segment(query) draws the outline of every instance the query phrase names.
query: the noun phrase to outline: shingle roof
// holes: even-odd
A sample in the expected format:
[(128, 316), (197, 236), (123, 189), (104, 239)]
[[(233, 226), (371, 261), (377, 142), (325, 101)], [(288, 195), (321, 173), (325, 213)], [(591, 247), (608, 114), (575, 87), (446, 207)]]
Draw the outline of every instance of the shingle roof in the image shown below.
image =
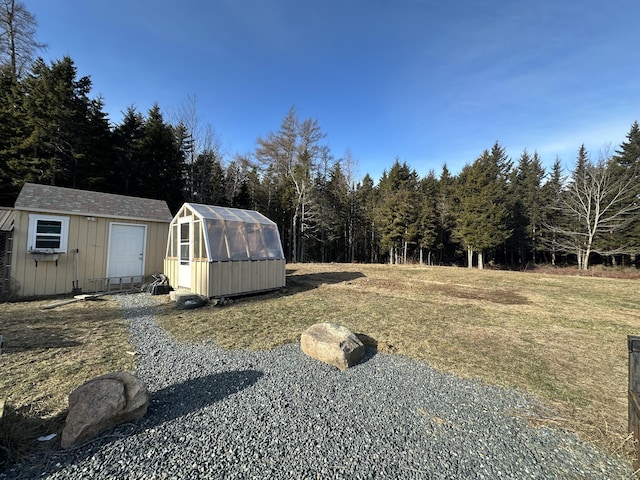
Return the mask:
[(170, 222), (173, 217), (165, 201), (80, 190), (44, 185), (25, 183), (15, 203), (15, 209), (51, 213), (60, 213), (126, 219), (131, 219)]

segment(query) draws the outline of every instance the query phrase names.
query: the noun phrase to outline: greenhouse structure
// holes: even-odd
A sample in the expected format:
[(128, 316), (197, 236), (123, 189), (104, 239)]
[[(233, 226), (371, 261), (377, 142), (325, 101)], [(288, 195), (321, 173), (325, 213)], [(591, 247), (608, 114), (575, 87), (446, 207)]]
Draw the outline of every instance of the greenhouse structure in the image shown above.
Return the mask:
[(189, 203), (185, 203), (170, 223), (166, 256), (164, 262), (164, 272), (173, 288), (180, 290), (188, 290), (193, 293), (211, 298), (234, 296), (278, 289), (285, 286), (285, 261), (278, 230), (275, 223), (256, 211)]

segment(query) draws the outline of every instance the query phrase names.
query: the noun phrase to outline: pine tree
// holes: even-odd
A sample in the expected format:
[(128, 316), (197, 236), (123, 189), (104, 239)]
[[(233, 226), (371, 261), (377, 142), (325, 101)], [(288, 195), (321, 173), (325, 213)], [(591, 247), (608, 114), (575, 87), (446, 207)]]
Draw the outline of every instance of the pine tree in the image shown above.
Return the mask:
[[(614, 162), (622, 168), (625, 169), (639, 169), (640, 161), (640, 126), (637, 120), (635, 121), (630, 128), (629, 132), (626, 136), (626, 141), (621, 144), (613, 157)], [(640, 171), (635, 173), (640, 176)]]
[(495, 248), (503, 244), (510, 236), (512, 232), (508, 228), (510, 212), (508, 208), (507, 183), (511, 167), (511, 163), (502, 147), (497, 142), (490, 152), (486, 151), (472, 164), (464, 167), (457, 179), (456, 186), (456, 226), (454, 231), (457, 238), (461, 240), (467, 251), (467, 266), (472, 269), (473, 252), (477, 253), (479, 270), (484, 268), (484, 252)]
[(144, 120), (143, 115), (135, 110), (133, 106), (127, 108), (121, 122), (113, 130), (114, 160), (111, 164), (113, 168), (108, 172), (110, 192), (126, 195), (134, 195), (142, 186), (140, 179), (139, 172), (141, 167), (140, 162), (140, 152), (143, 133), (142, 129)]
[(419, 188), (418, 232), (419, 259), (421, 264), (424, 263), (423, 254), (423, 250), (427, 250), (427, 264), (431, 265), (433, 261), (432, 254), (436, 244), (438, 231), (437, 214), (437, 203), (438, 181), (433, 170), (427, 176), (420, 181)]
[(536, 252), (541, 248), (539, 239), (542, 220), (541, 213), (544, 206), (542, 195), (542, 182), (545, 176), (545, 172), (540, 159), (535, 151), (532, 157), (525, 149), (520, 157), (516, 168), (513, 172), (510, 192), (511, 226), (513, 233), (510, 239), (510, 249), (512, 253), (517, 255), (518, 263), (522, 265), (529, 261), (536, 263)]
[(397, 158), (388, 173), (384, 171), (378, 186), (379, 199), (376, 210), (376, 219), (377, 227), (380, 233), (380, 246), (389, 253), (389, 263), (395, 264), (407, 261), (409, 245), (417, 245), (418, 228), (417, 223), (418, 215), (416, 204), (418, 184), (416, 172), (405, 163), (401, 163)]
[(542, 187), (542, 199), (543, 207), (541, 213), (541, 227), (540, 242), (543, 248), (542, 252), (549, 252), (551, 257), (551, 264), (556, 267), (558, 250), (557, 245), (557, 235), (553, 226), (559, 224), (561, 216), (559, 207), (563, 190), (564, 179), (560, 159), (556, 158), (546, 181)]
[(436, 195), (436, 214), (437, 220), (436, 243), (435, 247), (439, 255), (438, 262), (440, 264), (454, 260), (455, 256), (455, 242), (451, 239), (455, 225), (455, 216), (454, 211), (455, 207), (454, 180), (445, 164), (444, 163), (438, 183)]
[(92, 105), (88, 97), (91, 87), (91, 81), (88, 76), (76, 80), (76, 68), (69, 56), (48, 66), (40, 59), (35, 62), (32, 73), (21, 82), (24, 92), (23, 102), (24, 134), (20, 141), (13, 147), (14, 157), (8, 164), (14, 176), (24, 181), (31, 181), (75, 188), (82, 184), (83, 163), (91, 152), (92, 146), (82, 141), (82, 136), (89, 128)]
[(356, 251), (354, 256), (354, 260), (373, 263), (378, 262), (379, 242), (379, 233), (376, 225), (375, 214), (378, 195), (374, 182), (370, 175), (366, 174), (362, 180), (356, 187), (354, 192), (356, 209), (355, 214), (354, 227), (356, 234), (355, 244), (359, 247)]
[(139, 191), (135, 192), (136, 196), (166, 200), (171, 210), (176, 211), (184, 201), (185, 167), (182, 147), (179, 142), (180, 137), (175, 128), (165, 122), (159, 106), (155, 104), (149, 111), (147, 116), (142, 125), (139, 154), (139, 166), (140, 170), (138, 174)]
[(22, 106), (23, 97), (20, 85), (8, 66), (0, 67), (0, 206), (12, 206), (18, 194), (22, 179), (12, 174), (10, 167), (10, 161), (15, 157), (16, 151), (14, 147), (22, 138), (24, 127), (24, 118)]

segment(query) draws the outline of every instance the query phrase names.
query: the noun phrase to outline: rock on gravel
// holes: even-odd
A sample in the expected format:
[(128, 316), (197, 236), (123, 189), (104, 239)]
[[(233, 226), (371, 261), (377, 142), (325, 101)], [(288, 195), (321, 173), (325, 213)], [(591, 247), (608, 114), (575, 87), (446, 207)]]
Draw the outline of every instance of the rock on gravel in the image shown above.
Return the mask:
[(343, 372), (305, 356), (296, 343), (269, 351), (224, 350), (212, 344), (178, 344), (157, 326), (151, 310), (156, 301), (150, 294), (116, 296), (124, 310), (138, 354), (137, 374), (147, 385), (153, 397), (146, 417), (106, 432), (91, 443), (71, 451), (51, 454), (45, 459), (12, 467), (0, 478), (93, 479), (300, 479), (500, 479), (630, 479), (633, 470), (627, 461), (608, 455), (570, 435), (547, 427), (531, 428), (522, 418), (532, 414), (530, 401), (522, 394), (437, 372), (426, 365), (400, 356), (369, 352), (361, 363)]

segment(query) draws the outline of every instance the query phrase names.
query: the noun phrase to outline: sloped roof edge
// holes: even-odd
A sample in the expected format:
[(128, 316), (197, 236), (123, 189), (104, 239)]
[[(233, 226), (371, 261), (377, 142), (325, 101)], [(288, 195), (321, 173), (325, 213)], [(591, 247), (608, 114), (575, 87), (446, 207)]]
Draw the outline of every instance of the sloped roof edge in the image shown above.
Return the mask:
[(250, 223), (254, 223), (276, 225), (274, 222), (262, 214), (254, 210), (242, 209), (193, 203), (185, 203), (181, 209), (188, 208), (202, 218), (229, 221), (236, 221)]
[(173, 217), (165, 201), (67, 188), (29, 183), (25, 183), (15, 203), (15, 209), (51, 213), (61, 213), (75, 215), (87, 215), (103, 217), (164, 222), (170, 222)]

